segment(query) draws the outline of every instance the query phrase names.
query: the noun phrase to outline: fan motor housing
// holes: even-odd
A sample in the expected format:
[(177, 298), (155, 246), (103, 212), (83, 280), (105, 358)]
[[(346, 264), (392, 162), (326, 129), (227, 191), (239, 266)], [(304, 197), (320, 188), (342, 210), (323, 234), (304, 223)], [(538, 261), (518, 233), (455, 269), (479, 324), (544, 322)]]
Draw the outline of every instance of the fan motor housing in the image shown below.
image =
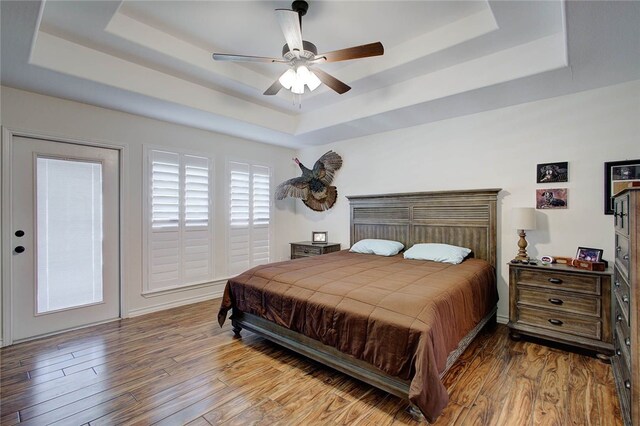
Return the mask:
[[(303, 40), (303, 47), (304, 51), (300, 52), (300, 56), (309, 59), (313, 59), (317, 54), (317, 47), (313, 43)], [(289, 49), (289, 45), (285, 44), (282, 49), (282, 55), (285, 60), (289, 61), (295, 58), (295, 56)]]

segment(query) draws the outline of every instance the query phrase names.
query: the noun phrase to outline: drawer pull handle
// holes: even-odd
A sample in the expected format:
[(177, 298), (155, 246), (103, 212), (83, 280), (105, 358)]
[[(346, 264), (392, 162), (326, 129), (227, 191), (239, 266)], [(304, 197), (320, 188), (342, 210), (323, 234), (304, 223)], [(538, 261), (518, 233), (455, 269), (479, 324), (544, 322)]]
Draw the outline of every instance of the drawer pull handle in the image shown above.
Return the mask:
[(622, 249), (622, 247), (621, 246), (617, 246), (616, 248), (616, 252), (620, 252)]
[(616, 313), (616, 320), (619, 322), (621, 322), (623, 319), (622, 315), (620, 313)]
[(554, 298), (549, 298), (548, 301), (553, 304), (558, 305), (562, 305), (563, 303), (564, 302), (560, 299)]
[(625, 345), (629, 346), (629, 347), (631, 346), (631, 342), (629, 337), (625, 338)]
[(616, 280), (614, 283), (615, 287), (620, 287), (620, 282)]
[(629, 255), (628, 254), (623, 256), (623, 260), (629, 260)]
[(616, 349), (616, 354), (617, 356), (621, 356), (621, 352), (620, 349)]
[(564, 323), (560, 320), (554, 319), (550, 319), (548, 320), (551, 324), (556, 325), (561, 325)]
[(625, 388), (627, 389), (631, 389), (631, 382), (628, 380), (627, 379), (624, 383)]
[(307, 254), (309, 253), (309, 250), (308, 249), (304, 249), (304, 253)]
[(563, 281), (561, 279), (553, 278), (549, 278), (548, 281), (554, 284), (561, 284)]
[(624, 301), (622, 302), (629, 303), (629, 296), (627, 295), (623, 295), (622, 300)]

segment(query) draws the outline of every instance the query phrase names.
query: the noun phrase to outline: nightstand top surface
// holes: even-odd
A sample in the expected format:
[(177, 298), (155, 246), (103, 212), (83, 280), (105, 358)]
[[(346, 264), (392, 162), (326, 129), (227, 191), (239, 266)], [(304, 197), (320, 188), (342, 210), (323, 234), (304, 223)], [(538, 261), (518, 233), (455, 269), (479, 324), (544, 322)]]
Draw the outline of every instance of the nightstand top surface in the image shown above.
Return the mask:
[(598, 275), (612, 275), (614, 270), (610, 267), (602, 271), (591, 271), (577, 268), (572, 266), (568, 266), (564, 264), (556, 264), (558, 263), (543, 265), (539, 262), (538, 265), (522, 264), (520, 263), (514, 264), (510, 262), (507, 264), (511, 267), (514, 267), (527, 269), (542, 270), (559, 272), (578, 273)]
[(302, 245), (321, 246), (331, 246), (340, 245), (340, 243), (327, 242), (325, 243), (315, 243), (311, 241), (302, 241), (300, 242), (292, 242), (289, 244), (294, 245)]

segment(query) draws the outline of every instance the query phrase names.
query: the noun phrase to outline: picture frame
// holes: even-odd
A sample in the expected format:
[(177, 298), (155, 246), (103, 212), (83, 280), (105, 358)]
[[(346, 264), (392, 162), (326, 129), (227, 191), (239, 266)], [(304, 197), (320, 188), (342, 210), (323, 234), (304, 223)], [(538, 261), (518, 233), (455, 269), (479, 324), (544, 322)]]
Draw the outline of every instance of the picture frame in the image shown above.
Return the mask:
[(311, 240), (313, 244), (327, 244), (328, 242), (328, 232), (326, 231), (312, 231), (312, 236)]
[(568, 204), (567, 195), (567, 188), (551, 188), (547, 189), (536, 189), (536, 209), (567, 209)]
[(626, 187), (629, 182), (640, 182), (640, 159), (636, 160), (632, 160), (605, 162), (604, 167), (604, 215), (610, 215), (614, 214), (613, 195)]
[(603, 249), (592, 248), (584, 247), (578, 247), (575, 259), (585, 261), (598, 262), (602, 261)]
[(568, 162), (563, 162), (547, 163), (537, 164), (536, 168), (537, 183), (547, 183), (568, 182)]

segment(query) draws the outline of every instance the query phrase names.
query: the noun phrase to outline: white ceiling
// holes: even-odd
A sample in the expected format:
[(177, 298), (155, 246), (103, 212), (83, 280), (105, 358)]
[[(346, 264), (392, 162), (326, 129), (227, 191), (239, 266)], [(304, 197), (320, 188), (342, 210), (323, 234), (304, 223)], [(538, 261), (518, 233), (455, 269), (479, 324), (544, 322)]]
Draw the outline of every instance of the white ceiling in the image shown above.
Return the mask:
[(337, 141), (627, 81), (640, 78), (640, 2), (528, 1), (310, 1), (309, 11), (303, 19), (303, 36), (324, 52), (380, 40), (385, 47), (385, 56), (317, 65), (352, 86), (352, 90), (340, 96), (324, 86), (302, 97), (302, 107), (293, 105), (291, 94), (284, 90), (272, 98), (261, 94), (287, 67), (282, 64), (213, 62), (211, 52), (278, 57), (285, 42), (274, 15), (275, 8), (290, 8), (289, 1), (1, 1), (1, 84), (270, 143), (294, 147)]

